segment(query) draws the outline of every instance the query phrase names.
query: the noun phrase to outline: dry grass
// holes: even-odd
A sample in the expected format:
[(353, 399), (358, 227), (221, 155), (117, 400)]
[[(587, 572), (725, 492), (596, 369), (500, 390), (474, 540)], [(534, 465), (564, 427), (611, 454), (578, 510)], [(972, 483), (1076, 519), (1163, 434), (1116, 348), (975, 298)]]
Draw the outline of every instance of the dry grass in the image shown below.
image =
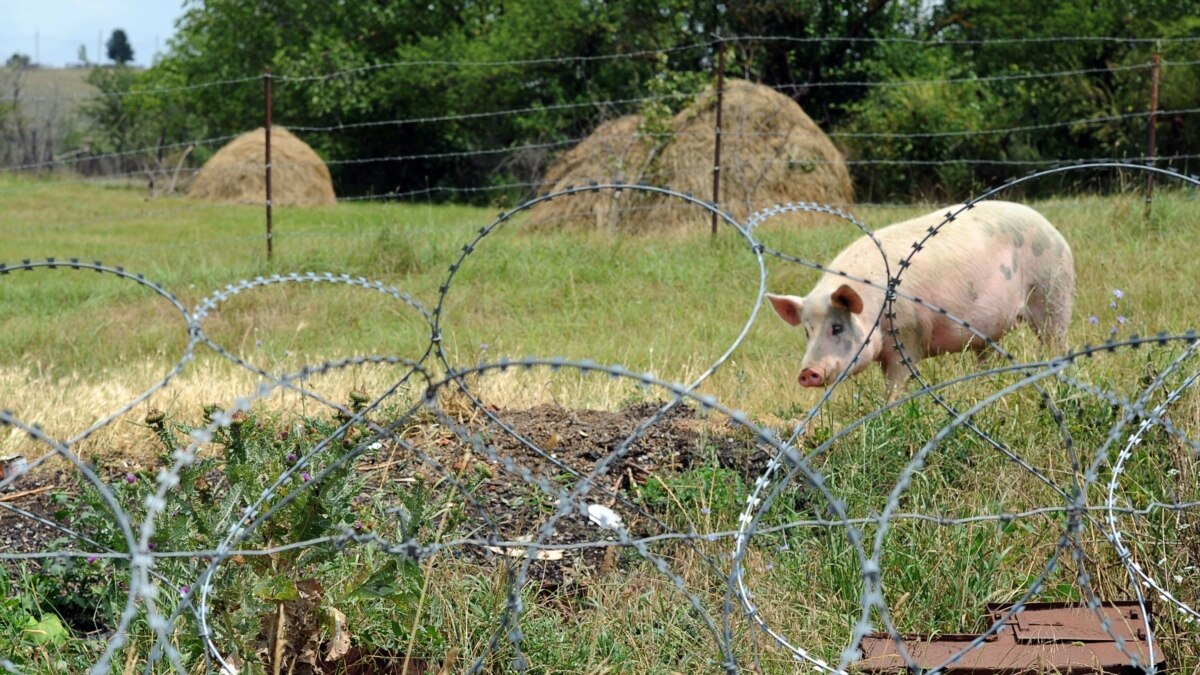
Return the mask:
[[(788, 201), (812, 201), (844, 205), (852, 203), (852, 184), (841, 153), (793, 100), (766, 87), (739, 80), (728, 80), (725, 85), (722, 126), (722, 173), (719, 205), (740, 221), (761, 208)], [(658, 134), (646, 129), (646, 119), (634, 114), (602, 124), (591, 136), (562, 156), (548, 171), (540, 191), (559, 191), (597, 181), (616, 180), (666, 186), (705, 199), (711, 197), (716, 119), (716, 95), (711, 89), (669, 121), (669, 132)], [(575, 226), (600, 230), (667, 231), (685, 228), (700, 229), (709, 216), (676, 199), (642, 193), (604, 191), (541, 203), (530, 211), (529, 223), (539, 227)]]
[[(265, 129), (259, 128), (239, 136), (223, 147), (209, 159), (196, 177), (188, 193), (190, 197), (201, 200), (240, 203), (262, 203), (265, 192)], [(336, 203), (331, 176), (325, 164), (312, 148), (283, 127), (274, 126), (271, 131), (272, 203), (279, 206), (328, 206)]]
[[(65, 377), (10, 367), (0, 369), (0, 397), (20, 421), (41, 426), (54, 438), (71, 438), (137, 397), (164, 377), (168, 369), (155, 360), (142, 360), (99, 378), (73, 373)], [(150, 409), (163, 410), (172, 420), (199, 423), (203, 407), (208, 404), (231, 406), (240, 397), (253, 397), (262, 379), (230, 363), (210, 358), (189, 364), (180, 375), (163, 388), (71, 449), (80, 457), (98, 456), (136, 466), (151, 466), (155, 451), (143, 420)], [(403, 366), (357, 366), (312, 376), (301, 385), (330, 401), (346, 405), (351, 389), (382, 394), (408, 372)], [(265, 408), (282, 413), (327, 414), (327, 407), (294, 391), (278, 389), (259, 403)], [(0, 455), (22, 454), (31, 460), (50, 450), (14, 428), (0, 436)], [(395, 405), (410, 403), (408, 386), (389, 402)]]

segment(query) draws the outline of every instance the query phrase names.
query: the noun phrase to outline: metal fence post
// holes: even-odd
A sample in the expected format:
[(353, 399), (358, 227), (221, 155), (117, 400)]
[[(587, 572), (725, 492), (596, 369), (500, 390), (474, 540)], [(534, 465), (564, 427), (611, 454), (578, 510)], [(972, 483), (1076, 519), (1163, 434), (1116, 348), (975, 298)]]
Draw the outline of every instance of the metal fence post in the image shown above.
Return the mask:
[[(718, 51), (716, 99), (716, 110), (712, 202), (716, 206), (719, 202), (720, 176), (721, 166), (722, 126), (723, 92), (725, 65), (725, 53), (724, 42), (718, 37), (716, 44)], [(711, 219), (711, 232), (715, 235), (718, 229), (718, 215), (714, 212)]]
[(272, 171), (271, 148), (272, 113), (272, 72), (268, 66), (264, 71), (263, 79), (264, 83), (265, 120), (264, 124), (265, 132), (265, 187), (266, 247), (268, 261), (273, 257), (272, 197)]
[[(1152, 57), (1151, 84), (1147, 138), (1147, 163), (1153, 167), (1156, 163), (1156, 129), (1161, 58), (1160, 48), (1156, 43), (1156, 49)], [(1151, 211), (1154, 180), (1154, 172), (1146, 172), (1144, 197), (1145, 207), (1145, 216), (1149, 216)]]

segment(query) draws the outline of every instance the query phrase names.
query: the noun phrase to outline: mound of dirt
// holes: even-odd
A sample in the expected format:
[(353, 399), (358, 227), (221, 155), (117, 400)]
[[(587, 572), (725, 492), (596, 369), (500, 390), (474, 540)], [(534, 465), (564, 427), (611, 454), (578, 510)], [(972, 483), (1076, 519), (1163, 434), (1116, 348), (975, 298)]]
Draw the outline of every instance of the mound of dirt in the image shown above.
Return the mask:
[[(390, 442), (360, 460), (359, 471), (366, 473), (372, 488), (382, 490), (385, 483), (420, 481), (462, 503), (463, 496), (444, 479), (448, 473), (470, 490), (463, 529), (481, 538), (493, 533), (505, 541), (527, 541), (537, 533), (555, 506), (555, 499), (476, 451), (473, 444), (446, 427), (432, 421), (409, 428), (405, 439), (426, 458), (420, 461), (409, 451)], [(706, 465), (735, 471), (748, 485), (763, 472), (770, 455), (731, 425), (716, 423), (688, 406), (677, 406), (640, 434), (597, 481), (585, 501), (607, 506), (620, 515), (633, 538), (664, 532), (657, 514), (640, 505), (639, 493), (650, 480), (664, 480)], [(490, 416), (476, 415), (459, 430), (487, 440), (498, 456), (527, 471), (530, 482), (548, 481), (568, 490), (658, 411), (662, 403), (642, 403), (618, 411), (578, 410), (549, 405), (513, 410), (490, 409)], [(57, 550), (51, 542), (65, 534), (56, 527), (51, 490), (71, 489), (75, 480), (63, 470), (34, 482), (26, 481), (19, 493), (0, 493), (0, 499), (42, 518), (38, 520), (0, 511), (0, 550), (27, 552)], [(565, 550), (534, 562), (530, 575), (547, 589), (570, 587), (581, 574), (613, 566), (616, 548), (598, 546)], [(566, 545), (615, 540), (617, 535), (598, 526), (581, 513), (573, 512), (558, 522), (548, 544)], [(448, 548), (446, 555), (472, 563), (521, 558), (525, 549)], [(0, 560), (0, 566), (15, 570), (18, 564)], [(210, 478), (212, 486), (220, 483), (219, 471)], [(117, 481), (121, 473), (103, 477), (105, 481)], [(84, 543), (63, 550), (86, 548)]]
[[(842, 154), (794, 100), (767, 87), (736, 79), (726, 81), (722, 106), (722, 154), (720, 206), (741, 222), (757, 209), (784, 202), (803, 201), (848, 205), (853, 201), (852, 183)], [(542, 192), (560, 191), (594, 181), (617, 181), (665, 186), (706, 199), (711, 197), (716, 120), (716, 93), (709, 89), (671, 120), (668, 134), (647, 133), (642, 116), (632, 115), (608, 122), (551, 166), (539, 187)], [(677, 199), (635, 191), (586, 192), (538, 204), (530, 211), (531, 226), (570, 226), (633, 231), (691, 226), (709, 221), (709, 215)]]
[[(239, 136), (223, 147), (208, 160), (195, 179), (188, 193), (190, 197), (210, 201), (259, 204), (265, 201), (265, 131), (262, 127)], [(272, 201), (274, 205), (298, 206), (331, 205), (337, 203), (329, 170), (314, 150), (300, 139), (282, 127), (271, 127)]]

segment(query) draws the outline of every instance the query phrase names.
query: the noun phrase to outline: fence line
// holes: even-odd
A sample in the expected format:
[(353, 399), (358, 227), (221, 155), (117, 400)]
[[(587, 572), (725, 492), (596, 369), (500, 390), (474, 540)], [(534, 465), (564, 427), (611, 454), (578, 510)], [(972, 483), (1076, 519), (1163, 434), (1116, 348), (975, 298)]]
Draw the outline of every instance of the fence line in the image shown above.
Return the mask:
[[(369, 165), (429, 162), (447, 176), (424, 188), (414, 188), (410, 178), (406, 190), (380, 190), (368, 195), (343, 194), (342, 200), (355, 201), (435, 195), (475, 195), (499, 192), (496, 186), (448, 185), (455, 166), (478, 159), (505, 169), (507, 189), (537, 188), (542, 184), (533, 178), (551, 155), (585, 140), (577, 131), (562, 139), (535, 139), (528, 142), (471, 148), (433, 147), (425, 151), (384, 153), (373, 156), (347, 156), (326, 150), (325, 166), (344, 167), (342, 175), (373, 176), (380, 172)], [(328, 73), (276, 73), (271, 76), (281, 87), (326, 81), (334, 78), (363, 76), (387, 68), (524, 67), (583, 64), (621, 59), (671, 55), (696, 50), (711, 51), (719, 45), (764, 42), (823, 43), (889, 43), (922, 45), (930, 48), (953, 45), (1076, 43), (1155, 45), (1192, 44), (1194, 38), (1126, 39), (1084, 36), (1053, 38), (947, 41), (830, 37), (740, 36), (700, 41), (667, 49), (582, 57), (573, 55), (487, 61), (422, 60), (370, 64)], [(342, 119), (333, 124), (319, 124), (299, 117), (293, 121), (310, 123), (282, 125), (303, 135), (321, 135), (314, 143), (325, 148), (336, 146), (338, 133), (410, 126), (510, 120), (529, 114), (566, 113), (568, 122), (581, 129), (591, 125), (586, 120), (570, 121), (573, 111), (590, 118), (596, 110), (604, 117), (654, 104), (688, 100), (693, 94), (678, 92), (605, 99), (595, 99), (441, 115), (401, 116), (390, 119)], [(97, 171), (110, 178), (145, 178), (156, 189), (173, 189), (196, 176), (196, 169), (188, 166), (173, 172), (158, 155), (176, 158), (185, 148), (209, 148), (232, 139), (235, 135), (221, 135), (119, 151), (56, 158), (51, 147), (1, 171), (10, 173), (69, 168)], [(1177, 125), (1191, 120), (1200, 109), (1182, 107), (1169, 110), (1131, 110), (1106, 115), (978, 129), (928, 128), (915, 131), (879, 131), (866, 128), (829, 129), (826, 135), (836, 141), (901, 141), (937, 141), (941, 139), (1001, 138), (1010, 135), (1093, 128), (1098, 126), (1170, 119)], [(991, 177), (1002, 167), (1047, 167), (1063, 161), (1094, 161), (1099, 159), (1144, 160), (1189, 169), (1197, 157), (1180, 145), (1164, 154), (1149, 146), (1139, 157), (1126, 150), (1118, 157), (1058, 157), (1048, 159), (1005, 156), (985, 157), (979, 151), (938, 159), (873, 157), (868, 147), (846, 161), (847, 168), (867, 173), (871, 167), (910, 166), (917, 170), (938, 165), (977, 167)], [(1156, 61), (1106, 67), (949, 78), (890, 81), (828, 81), (774, 86), (783, 93), (822, 87), (856, 87), (889, 88), (934, 85), (956, 86), (997, 82), (1041, 80), (1123, 73), (1156, 72)], [(127, 94), (164, 95), (204, 88), (233, 87), (262, 82), (262, 76), (229, 78)], [(775, 140), (778, 134), (740, 129), (735, 124), (721, 130), (721, 138)], [(1200, 61), (1182, 60), (1161, 62), (1179, 68), (1194, 68)], [(828, 161), (819, 157), (797, 159), (807, 166), (822, 166)], [(22, 185), (0, 187), (0, 194), (21, 192)], [(863, 184), (886, 192), (890, 188), (873, 180)], [(782, 161), (768, 158), (760, 163), (764, 170)], [(657, 140), (666, 136), (651, 130), (642, 137)], [(296, 162), (274, 161), (271, 166), (282, 169)], [(595, 175), (586, 180), (606, 181), (615, 177)], [(276, 119), (287, 119), (289, 111), (277, 111)], [(635, 137), (620, 136), (623, 141), (633, 142)], [(231, 166), (216, 171), (237, 171)], [(1038, 143), (1025, 138), (1018, 143)], [(743, 157), (740, 166), (750, 166)]]
[[(571, 65), (656, 56), (699, 50), (711, 50), (721, 43), (752, 43), (839, 44), (906, 44), (926, 47), (1077, 43), (1155, 45), (1185, 45), (1200, 42), (1200, 36), (1170, 36), (1159, 38), (1122, 38), (1103, 36), (1069, 36), (1042, 38), (992, 38), (976, 40), (932, 40), (865, 37), (734, 35), (663, 49), (647, 49), (615, 54), (593, 55), (564, 55), (552, 57), (482, 61), (444, 60), (404, 60), (364, 65), (322, 73), (281, 73), (274, 76), (277, 81), (297, 83), (316, 82), (390, 69), (437, 67), (523, 67), (543, 65)], [(21, 97), (22, 101), (46, 101), (55, 100), (74, 101), (101, 98), (120, 98), (129, 96), (170, 94), (216, 87), (244, 84), (261, 81), (261, 73), (170, 87), (162, 87), (124, 92), (102, 92), (46, 97)], [(1133, 66), (1116, 66), (1116, 70), (1148, 68), (1149, 63)], [(842, 85), (871, 85), (882, 83), (856, 82)], [(1073, 73), (1105, 72), (1105, 69), (1077, 71)], [(11, 97), (4, 97), (0, 101), (12, 102)], [(1039, 76), (1056, 76), (1051, 73)]]

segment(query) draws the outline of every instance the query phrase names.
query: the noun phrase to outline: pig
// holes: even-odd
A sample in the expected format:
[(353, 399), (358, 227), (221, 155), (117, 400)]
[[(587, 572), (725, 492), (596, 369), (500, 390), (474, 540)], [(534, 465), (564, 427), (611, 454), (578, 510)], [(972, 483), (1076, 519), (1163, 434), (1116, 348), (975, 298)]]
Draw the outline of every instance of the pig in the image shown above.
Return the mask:
[[(948, 312), (992, 340), (997, 340), (1022, 321), (1028, 322), (1044, 344), (1063, 349), (1071, 316), (1075, 279), (1072, 251), (1064, 238), (1043, 216), (1028, 206), (1002, 201), (981, 201), (946, 224), (915, 253), (907, 270), (898, 264), (913, 251), (913, 246), (961, 206), (956, 206), (883, 228), (875, 233), (887, 257), (891, 273), (901, 279), (897, 290)], [(910, 374), (888, 331), (894, 327), (906, 354), (914, 363), (925, 357), (971, 349), (981, 353), (988, 344), (945, 315), (898, 296), (894, 304), (895, 320), (882, 316), (888, 276), (878, 247), (865, 235), (843, 250), (826, 268), (873, 281), (878, 288), (827, 271), (806, 296), (766, 294), (774, 310), (788, 324), (802, 327), (808, 343), (800, 365), (799, 384), (805, 387), (827, 387), (847, 366), (877, 322), (882, 322), (849, 370), (851, 375), (864, 370), (873, 360), (881, 365), (891, 399), (902, 389)]]

